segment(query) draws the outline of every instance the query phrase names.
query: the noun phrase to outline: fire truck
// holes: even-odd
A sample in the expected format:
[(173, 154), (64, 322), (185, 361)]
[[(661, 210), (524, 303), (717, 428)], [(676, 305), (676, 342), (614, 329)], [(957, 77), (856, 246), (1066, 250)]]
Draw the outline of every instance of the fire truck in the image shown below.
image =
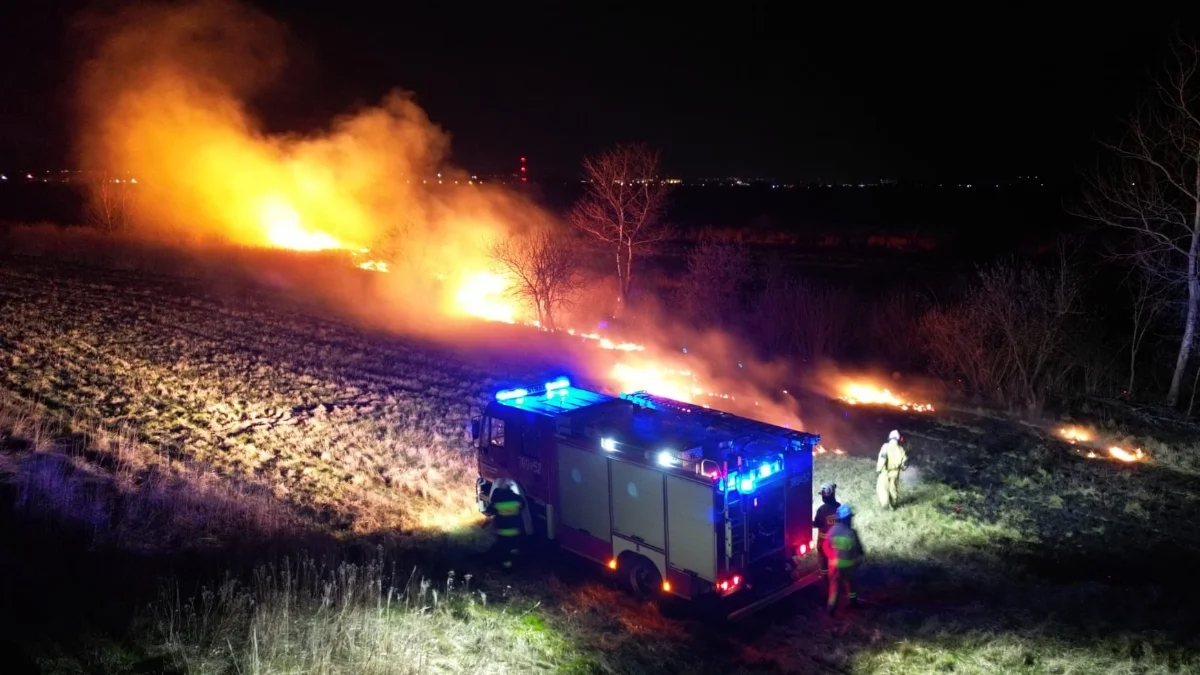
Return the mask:
[(821, 437), (642, 392), (611, 396), (573, 386), (562, 377), (535, 388), (509, 389), (496, 393), (481, 416), (472, 419), (472, 435), (478, 455), (477, 501), (481, 512), (488, 508), (492, 491), (502, 478), (511, 483), (527, 502), (526, 530), (533, 537), (605, 566), (630, 591), (640, 596), (669, 595), (717, 602), (734, 619), (772, 603), (816, 581), (812, 516), (813, 450)]

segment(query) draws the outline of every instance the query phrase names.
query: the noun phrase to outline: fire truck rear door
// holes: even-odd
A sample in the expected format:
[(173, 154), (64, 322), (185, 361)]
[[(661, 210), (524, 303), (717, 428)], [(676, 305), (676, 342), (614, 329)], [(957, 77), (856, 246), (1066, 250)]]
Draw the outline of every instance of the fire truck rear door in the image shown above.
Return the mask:
[(713, 583), (716, 578), (716, 540), (714, 487), (668, 474), (666, 480), (668, 563), (674, 568), (691, 572), (700, 578)]

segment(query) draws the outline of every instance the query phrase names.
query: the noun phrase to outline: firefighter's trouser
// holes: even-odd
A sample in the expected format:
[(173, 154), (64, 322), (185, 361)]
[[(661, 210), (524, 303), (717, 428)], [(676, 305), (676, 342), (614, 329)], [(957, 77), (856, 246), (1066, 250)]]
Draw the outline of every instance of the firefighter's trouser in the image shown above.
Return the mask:
[(899, 485), (900, 469), (881, 471), (878, 475), (876, 490), (878, 502), (883, 507), (895, 508), (898, 504), (899, 498)]
[(828, 587), (828, 597), (827, 608), (831, 613), (836, 610), (841, 595), (845, 595), (851, 604), (857, 603), (857, 596), (853, 582), (858, 565), (840, 566), (836, 563), (829, 568)]
[(824, 550), (824, 540), (826, 535), (819, 533), (816, 547), (818, 555), (819, 572), (820, 577), (824, 578), (827, 576), (829, 567), (829, 560)]
[(511, 570), (521, 553), (524, 530), (521, 514), (522, 508), (519, 501), (502, 501), (492, 504), (497, 514), (495, 521), (495, 530), (497, 537), (493, 551), (501, 567)]
[(513, 569), (521, 555), (523, 547), (523, 535), (519, 533), (509, 534), (503, 534), (498, 530), (498, 535), (492, 549), (492, 554), (499, 565), (504, 569)]

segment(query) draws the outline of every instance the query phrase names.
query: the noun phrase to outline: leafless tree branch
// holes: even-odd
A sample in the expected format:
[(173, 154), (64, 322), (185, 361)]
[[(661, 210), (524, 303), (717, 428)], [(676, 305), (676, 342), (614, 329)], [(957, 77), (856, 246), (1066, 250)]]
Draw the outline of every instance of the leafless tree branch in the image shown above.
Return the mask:
[(670, 187), (659, 176), (659, 153), (641, 144), (625, 144), (584, 160), (583, 166), (587, 185), (585, 193), (571, 212), (570, 221), (575, 228), (605, 246), (614, 255), (621, 302), (627, 303), (632, 284), (634, 260), (644, 248), (668, 237), (670, 233), (662, 220)]
[(511, 235), (493, 242), (489, 253), (492, 260), (502, 271), (514, 278), (513, 295), (532, 305), (535, 310), (539, 324), (551, 330), (556, 330), (560, 311), (569, 305), (572, 295), (582, 284), (577, 248), (565, 233), (544, 227), (525, 234)]
[[(1116, 160), (1115, 169), (1097, 173), (1089, 182), (1078, 214), (1130, 235), (1118, 256), (1141, 270), (1148, 282), (1185, 291), (1187, 310), (1167, 400), (1169, 405), (1177, 405), (1183, 378), (1193, 351), (1200, 317), (1200, 139), (1200, 48), (1177, 40), (1173, 45), (1173, 60), (1155, 86), (1151, 100), (1129, 121), (1127, 134), (1120, 143), (1105, 145)], [(1145, 302), (1135, 309), (1135, 316), (1144, 316)], [(1135, 319), (1135, 328), (1144, 331), (1139, 319)]]

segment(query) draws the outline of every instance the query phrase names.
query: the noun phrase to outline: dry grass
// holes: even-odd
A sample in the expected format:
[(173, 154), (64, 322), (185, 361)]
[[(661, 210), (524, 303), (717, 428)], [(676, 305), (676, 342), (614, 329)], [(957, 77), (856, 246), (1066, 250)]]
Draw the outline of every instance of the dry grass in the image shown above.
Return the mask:
[[(835, 480), (844, 500), (855, 504), (869, 560), (860, 582), (866, 606), (845, 619), (829, 620), (820, 610), (819, 589), (811, 589), (740, 628), (718, 628), (634, 602), (587, 574), (574, 579), (548, 568), (506, 582), (483, 578), (478, 565), (460, 568), (461, 578), (429, 583), (392, 549), (353, 563), (296, 555), (246, 570), (231, 561), (227, 578), (204, 588), (182, 579), (141, 611), (135, 628), (75, 651), (100, 656), (42, 660), (47, 672), (77, 672), (80, 658), (98, 672), (138, 672), (136, 660), (157, 654), (168, 667), (194, 673), (645, 672), (1032, 673), (1138, 672), (1149, 675), (1200, 670), (1197, 619), (1177, 594), (1200, 551), (1189, 524), (1200, 503), (1196, 477), (1155, 464), (1130, 466), (1079, 459), (1033, 432), (998, 418), (967, 415), (951, 426), (929, 418), (910, 430), (914, 471), (900, 512), (872, 508), (874, 473), (870, 460), (822, 456), (816, 467), (818, 481)], [(7, 487), (24, 516), (84, 527), (99, 548), (140, 549), (216, 547), (239, 537), (270, 538), (316, 529), (344, 536), (382, 531), (455, 530), (474, 520), (472, 459), (465, 451), (466, 420), (496, 382), (489, 375), (434, 350), (363, 334), (348, 325), (321, 319), (267, 294), (213, 296), (176, 280), (14, 265), (0, 271), (0, 365), (0, 488)], [(78, 580), (98, 594), (95, 602), (52, 606), (58, 616), (110, 602), (102, 569), (88, 566)], [(1173, 552), (1165, 569), (1145, 572), (1146, 550)]]
[(0, 325), (0, 387), (64, 415), (137, 431), (138, 447), (265, 487), (281, 502), (310, 511), (332, 529), (358, 533), (386, 530), (452, 529), (474, 522), (472, 459), (465, 453), (467, 420), (489, 380), (484, 374), (399, 344), (370, 340), (346, 326), (278, 308), (262, 298), (213, 297), (173, 281), (132, 280), (120, 275), (95, 272), (46, 275), (42, 269), (0, 270), (0, 310), (7, 320)]
[(490, 598), (486, 592), (472, 589), (470, 574), (459, 581), (452, 572), (442, 585), (415, 575), (399, 578), (381, 557), (363, 565), (345, 564), (326, 569), (312, 559), (284, 560), (281, 564), (259, 568), (246, 586), (230, 580), (183, 601), (170, 592), (157, 607), (156, 620), (171, 659), (189, 673), (288, 673), (435, 674), (535, 672), (564, 672), (583, 662), (568, 641), (549, 629), (534, 605), (504, 597)]
[(69, 525), (87, 533), (91, 546), (114, 546), (129, 550), (160, 551), (169, 547), (225, 544), (233, 540), (272, 538), (294, 534), (306, 527), (305, 521), (280, 503), (262, 486), (221, 476), (203, 466), (159, 454), (141, 444), (129, 429), (110, 430), (97, 424), (57, 418), (43, 408), (0, 389), (0, 477), (12, 489), (15, 510), (25, 518)]

